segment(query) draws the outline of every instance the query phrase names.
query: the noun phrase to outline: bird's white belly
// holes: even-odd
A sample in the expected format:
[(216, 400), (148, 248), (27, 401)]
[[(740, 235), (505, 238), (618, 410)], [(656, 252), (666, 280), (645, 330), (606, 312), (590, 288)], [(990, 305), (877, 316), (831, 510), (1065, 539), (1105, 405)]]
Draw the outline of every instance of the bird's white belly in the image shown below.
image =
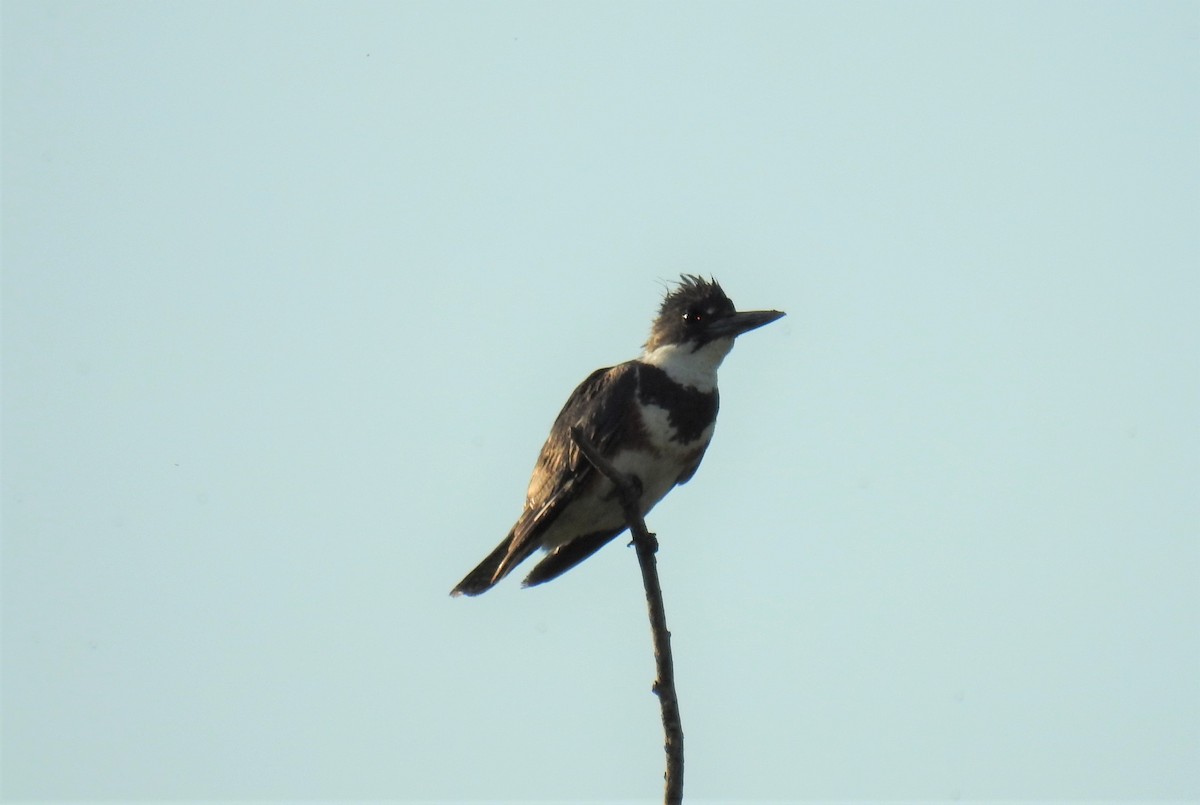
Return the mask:
[(543, 547), (550, 550), (581, 536), (595, 532), (618, 528), (625, 523), (622, 509), (616, 496), (610, 494), (614, 487), (605, 479), (599, 476), (589, 490), (566, 507), (542, 535), (541, 539)]
[[(542, 536), (542, 544), (549, 549), (588, 533), (616, 528), (626, 524), (621, 503), (611, 482), (597, 471), (587, 491), (566, 507)], [(642, 494), (639, 502), (641, 511), (644, 515), (672, 489), (679, 473), (678, 466), (649, 451), (627, 449), (620, 452), (611, 460), (618, 471), (636, 476), (641, 484)]]

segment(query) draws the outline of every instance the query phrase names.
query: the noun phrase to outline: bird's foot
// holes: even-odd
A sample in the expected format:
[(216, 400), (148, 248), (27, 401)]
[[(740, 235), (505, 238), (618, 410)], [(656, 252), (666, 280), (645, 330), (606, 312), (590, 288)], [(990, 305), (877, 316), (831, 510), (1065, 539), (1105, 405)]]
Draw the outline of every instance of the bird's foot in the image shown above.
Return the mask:
[[(648, 539), (648, 547), (651, 553), (657, 553), (659, 545), (657, 539), (656, 534), (652, 532), (647, 532), (646, 535)], [(636, 536), (631, 536), (630, 542), (627, 545), (627, 547), (635, 546), (638, 540)]]

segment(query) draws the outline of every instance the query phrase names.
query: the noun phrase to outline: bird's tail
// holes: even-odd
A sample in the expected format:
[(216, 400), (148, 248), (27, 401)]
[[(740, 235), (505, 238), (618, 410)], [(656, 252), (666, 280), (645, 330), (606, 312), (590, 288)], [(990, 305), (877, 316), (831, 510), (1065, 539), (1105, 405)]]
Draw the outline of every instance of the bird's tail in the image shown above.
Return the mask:
[(450, 594), (454, 596), (464, 595), (475, 596), (487, 591), (507, 575), (537, 548), (537, 540), (529, 540), (514, 553), (510, 553), (515, 532), (510, 532), (506, 538), (453, 588)]

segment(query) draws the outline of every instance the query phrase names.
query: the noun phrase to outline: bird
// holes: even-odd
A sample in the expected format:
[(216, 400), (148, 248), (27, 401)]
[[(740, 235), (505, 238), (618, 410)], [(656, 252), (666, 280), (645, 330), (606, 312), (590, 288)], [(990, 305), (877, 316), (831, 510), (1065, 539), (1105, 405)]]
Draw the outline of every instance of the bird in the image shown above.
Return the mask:
[(523, 581), (525, 588), (552, 580), (583, 561), (628, 528), (614, 485), (588, 461), (572, 437), (573, 427), (622, 473), (632, 476), (639, 493), (638, 508), (644, 516), (674, 487), (692, 479), (712, 439), (718, 408), (717, 370), (739, 336), (785, 316), (777, 310), (738, 311), (716, 280), (686, 273), (666, 293), (640, 357), (592, 372), (572, 393), (558, 415), (536, 461), (521, 514), (504, 540), (451, 590), (451, 596), (477, 596), (492, 588), (540, 548), (548, 551)]

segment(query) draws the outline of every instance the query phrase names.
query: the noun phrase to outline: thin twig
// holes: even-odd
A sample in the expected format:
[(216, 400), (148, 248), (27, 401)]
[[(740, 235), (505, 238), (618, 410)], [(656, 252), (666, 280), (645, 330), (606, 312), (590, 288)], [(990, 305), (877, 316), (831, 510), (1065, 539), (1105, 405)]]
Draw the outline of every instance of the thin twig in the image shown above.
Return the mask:
[(646, 595), (656, 664), (657, 678), (652, 688), (660, 701), (665, 736), (666, 768), (665, 775), (665, 804), (676, 805), (682, 801), (684, 756), (681, 718), (674, 680), (673, 659), (655, 556), (658, 546), (655, 535), (647, 530), (638, 502), (641, 492), (638, 480), (617, 470), (585, 437), (579, 427), (572, 427), (572, 437), (589, 462), (612, 482), (618, 494), (632, 536), (640, 566)]

